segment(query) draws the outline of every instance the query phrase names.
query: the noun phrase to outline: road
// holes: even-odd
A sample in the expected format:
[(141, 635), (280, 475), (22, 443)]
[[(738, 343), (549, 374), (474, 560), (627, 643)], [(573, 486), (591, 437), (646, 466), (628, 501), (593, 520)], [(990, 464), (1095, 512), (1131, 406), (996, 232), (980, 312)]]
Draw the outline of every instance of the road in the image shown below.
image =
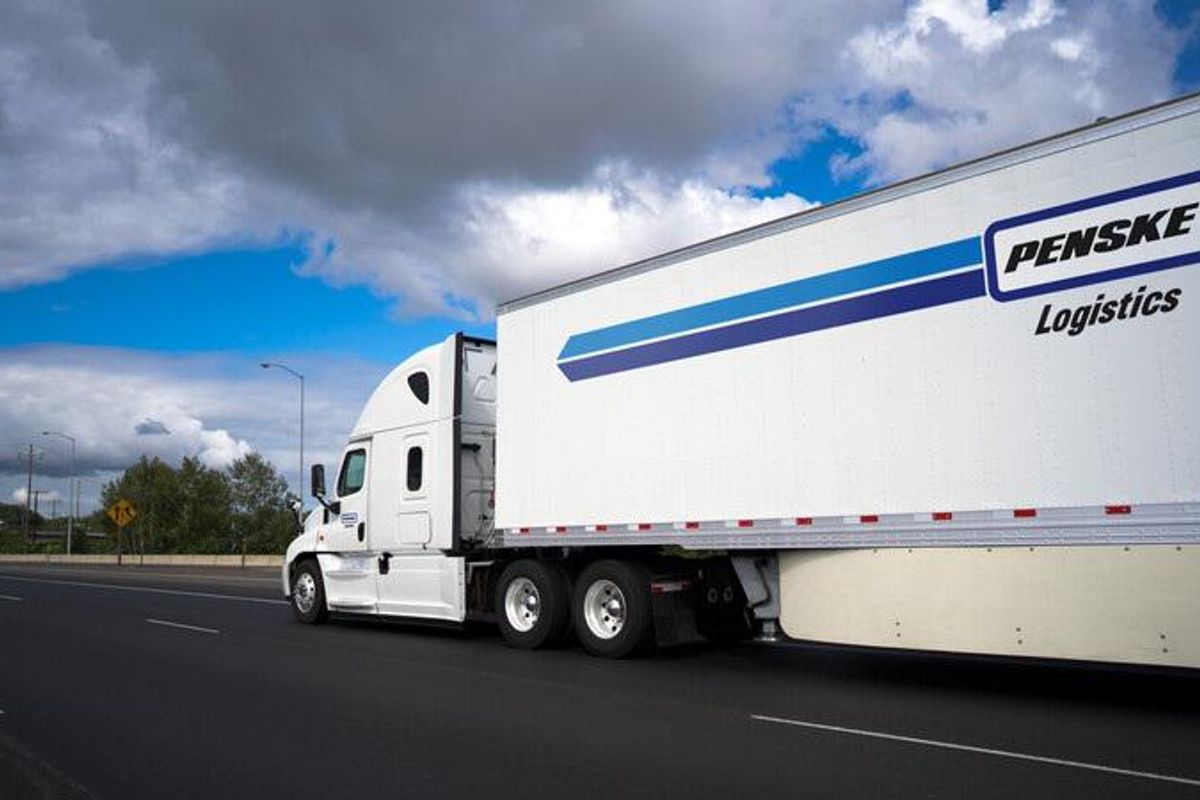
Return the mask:
[(138, 798), (359, 797), (628, 798), (1200, 797), (1200, 679), (1187, 674), (883, 652), (824, 646), (747, 644), (728, 648), (688, 648), (626, 663), (592, 659), (576, 648), (536, 653), (509, 650), (493, 634), (424, 627), (338, 622), (314, 629), (294, 622), (270, 570), (131, 568), (61, 568), (0, 565), (0, 797)]

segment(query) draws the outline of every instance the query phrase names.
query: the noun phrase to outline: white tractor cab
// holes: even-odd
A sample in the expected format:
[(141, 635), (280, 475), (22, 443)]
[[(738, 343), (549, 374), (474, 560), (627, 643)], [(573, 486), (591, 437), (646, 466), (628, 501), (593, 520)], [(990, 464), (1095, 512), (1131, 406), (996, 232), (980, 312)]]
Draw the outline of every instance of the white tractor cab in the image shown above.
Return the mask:
[(312, 492), (324, 506), (308, 515), (302, 533), (288, 546), (283, 579), (298, 615), (307, 622), (322, 621), (330, 611), (388, 615), (462, 622), (467, 616), (464, 589), (469, 577), (468, 554), (492, 533), (492, 496), (495, 456), (496, 343), (459, 335), (420, 351), (391, 371), (368, 400), (345, 448), (337, 474), (334, 499), (327, 499), (323, 465), (312, 467)]
[[(654, 645), (698, 640), (691, 589), (701, 561), (664, 558), (657, 548), (637, 548), (638, 552), (600, 547), (507, 547), (493, 527), (497, 361), (496, 343), (459, 334), (415, 354), (392, 371), (370, 397), (344, 449), (331, 500), (322, 465), (312, 467), (312, 491), (323, 507), (308, 514), (302, 533), (288, 546), (282, 577), (285, 592), (300, 620), (320, 624), (333, 613), (460, 623), (474, 621), (497, 623), (509, 645), (529, 649), (559, 643), (575, 628), (585, 648), (596, 655), (622, 657)], [(727, 559), (707, 570), (710, 580), (694, 585), (713, 598), (722, 613), (707, 616), (707, 636), (723, 624), (739, 637), (750, 632), (744, 611), (745, 598)]]

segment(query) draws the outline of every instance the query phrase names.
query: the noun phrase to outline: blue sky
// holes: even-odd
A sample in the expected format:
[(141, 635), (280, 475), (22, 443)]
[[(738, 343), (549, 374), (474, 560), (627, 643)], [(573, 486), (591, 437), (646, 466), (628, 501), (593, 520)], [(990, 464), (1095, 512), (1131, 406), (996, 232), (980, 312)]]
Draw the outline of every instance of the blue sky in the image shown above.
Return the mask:
[[(132, 10), (48, 3), (0, 10), (0, 175), (0, 362), (0, 498), (20, 488), (15, 450), (44, 426), (77, 432), (91, 493), (139, 454), (198, 455), (217, 467), (251, 448), (267, 454), (295, 482), (293, 388), (283, 376), (258, 370), (259, 360), (285, 360), (310, 376), (310, 454), (331, 461), (371, 386), (394, 362), (456, 330), (492, 337), (495, 302), (988, 152), (1200, 89), (1200, 12), (1195, 1), (989, 0), (784, 4), (728, 14), (723, 5), (705, 0), (684, 20), (667, 5), (647, 2), (547, 20), (512, 6), (442, 8), (419, 17), (396, 6), (333, 21), (336, 11), (315, 0), (298, 0), (288, 21), (260, 20), (233, 1)], [(162, 421), (170, 436), (140, 437), (134, 431), (146, 419)], [(50, 446), (43, 468), (56, 481), (64, 470), (63, 456)], [(272, 29), (283, 26), (247, 51), (238, 31)], [(388, 31), (417, 30), (410, 53)], [(444, 45), (464, 54), (461, 65), (438, 60)]]
[(62, 280), (0, 293), (0, 317), (21, 322), (0, 328), (0, 347), (36, 343), (47, 343), (190, 352), (219, 351), (241, 355), (256, 365), (263, 358), (292, 353), (346, 353), (386, 363), (396, 363), (418, 348), (460, 329), (482, 336), (491, 336), (495, 326), (434, 317), (400, 320), (392, 313), (392, 304), (364, 286), (334, 287), (319, 278), (300, 275), (295, 267), (305, 257), (302, 244), (269, 248), (220, 250), (153, 261), (139, 260), (78, 272)]

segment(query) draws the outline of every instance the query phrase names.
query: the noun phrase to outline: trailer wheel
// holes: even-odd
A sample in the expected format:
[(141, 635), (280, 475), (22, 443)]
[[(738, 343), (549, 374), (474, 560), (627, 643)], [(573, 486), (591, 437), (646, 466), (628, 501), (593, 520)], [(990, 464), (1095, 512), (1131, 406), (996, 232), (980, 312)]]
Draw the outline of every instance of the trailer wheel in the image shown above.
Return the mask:
[(507, 566), (501, 575), (497, 588), (495, 606), (501, 632), (507, 644), (516, 648), (531, 650), (561, 642), (569, 630), (570, 620), (569, 595), (569, 581), (564, 571), (557, 565), (530, 559), (521, 559)]
[(649, 587), (650, 577), (645, 568), (636, 563), (613, 560), (601, 560), (590, 565), (582, 572), (576, 584), (573, 607), (576, 633), (583, 647), (593, 655), (612, 658), (622, 658), (648, 650), (652, 646), (654, 629)]
[(320, 567), (315, 559), (305, 559), (299, 563), (293, 576), (290, 597), (292, 609), (300, 621), (310, 624), (322, 624), (329, 618), (329, 610), (325, 600), (325, 595)]

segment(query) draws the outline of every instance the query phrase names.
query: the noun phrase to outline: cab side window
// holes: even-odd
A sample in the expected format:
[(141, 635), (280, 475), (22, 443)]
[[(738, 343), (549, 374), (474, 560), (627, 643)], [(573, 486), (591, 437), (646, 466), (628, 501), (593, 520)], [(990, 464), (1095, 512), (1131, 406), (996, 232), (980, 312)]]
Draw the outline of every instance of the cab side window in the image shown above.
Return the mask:
[(430, 392), (430, 384), (428, 374), (423, 371), (419, 371), (408, 376), (407, 381), (410, 390), (419, 402), (425, 405), (429, 404)]
[(406, 488), (408, 492), (417, 492), (421, 490), (423, 479), (423, 448), (419, 446), (413, 446), (408, 449), (407, 457), (406, 484)]
[(344, 459), (338, 480), (337, 489), (337, 496), (341, 498), (356, 493), (363, 487), (365, 480), (366, 454), (365, 449), (357, 449), (348, 452)]

